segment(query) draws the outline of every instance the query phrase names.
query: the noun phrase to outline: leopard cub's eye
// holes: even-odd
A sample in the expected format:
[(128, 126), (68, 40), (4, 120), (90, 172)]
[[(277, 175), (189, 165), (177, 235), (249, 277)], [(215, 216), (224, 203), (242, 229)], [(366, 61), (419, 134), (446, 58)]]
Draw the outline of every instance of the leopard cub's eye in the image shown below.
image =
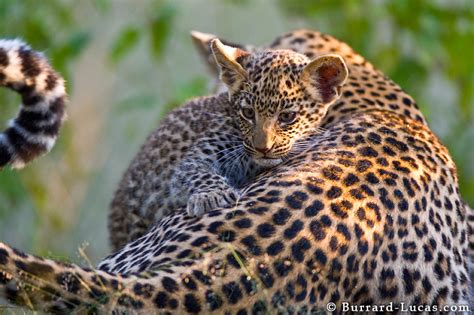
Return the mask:
[(255, 111), (251, 108), (249, 107), (245, 107), (241, 109), (241, 113), (245, 118), (250, 120), (254, 119), (255, 115)]
[(297, 114), (296, 112), (292, 112), (288, 111), (289, 112), (284, 112), (280, 113), (278, 118), (279, 122), (283, 123), (284, 124), (290, 124), (294, 122), (296, 120)]

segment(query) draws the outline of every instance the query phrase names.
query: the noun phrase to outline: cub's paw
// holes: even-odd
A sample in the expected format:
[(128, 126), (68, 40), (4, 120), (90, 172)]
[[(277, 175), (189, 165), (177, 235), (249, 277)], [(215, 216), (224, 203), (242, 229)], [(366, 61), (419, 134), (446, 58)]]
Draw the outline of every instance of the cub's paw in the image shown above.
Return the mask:
[(205, 212), (213, 210), (219, 207), (226, 207), (234, 205), (239, 195), (238, 191), (232, 188), (229, 188), (225, 190), (213, 190), (196, 192), (190, 196), (187, 205), (187, 213), (192, 216), (199, 216), (204, 214)]

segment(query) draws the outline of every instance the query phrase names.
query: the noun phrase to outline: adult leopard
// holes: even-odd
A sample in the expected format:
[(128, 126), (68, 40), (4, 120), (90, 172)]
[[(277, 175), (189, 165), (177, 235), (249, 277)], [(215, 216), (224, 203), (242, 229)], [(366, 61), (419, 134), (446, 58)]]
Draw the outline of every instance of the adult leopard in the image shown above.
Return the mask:
[[(321, 124), (322, 128), (358, 112), (373, 108), (384, 108), (427, 124), (425, 119), (411, 96), (404, 91), (349, 46), (329, 35), (306, 29), (300, 29), (277, 36), (270, 44), (259, 47), (222, 40), (227, 44), (246, 51), (257, 52), (266, 49), (289, 49), (313, 58), (329, 53), (335, 53), (342, 56), (346, 62), (350, 72), (349, 81), (346, 85), (342, 96), (328, 111)], [(180, 157), (176, 143), (169, 145), (169, 121), (166, 121), (151, 134), (125, 173), (111, 204), (109, 216), (109, 232), (112, 248), (115, 250), (142, 235), (165, 214), (174, 208), (164, 202), (169, 194), (169, 187), (166, 180), (169, 176), (170, 169), (175, 168)], [(214, 75), (218, 75), (218, 66), (212, 52), (210, 42), (218, 37), (217, 35), (192, 32), (193, 41), (208, 67)], [(468, 220), (469, 244), (472, 269), (474, 273), (474, 210), (465, 204)], [(195, 140), (186, 138), (179, 141), (186, 147)], [(226, 90), (226, 85), (222, 83), (214, 89), (221, 92)], [(165, 163), (155, 163), (151, 166), (150, 161), (165, 161)], [(181, 125), (178, 120), (170, 125)], [(159, 185), (153, 184), (159, 181)], [(202, 118), (198, 116), (197, 121)]]
[[(363, 111), (349, 111), (328, 123), (324, 132), (307, 148), (245, 186), (238, 204), (231, 209), (218, 209), (193, 218), (178, 212), (166, 217), (146, 234), (104, 260), (96, 271), (23, 254), (5, 245), (0, 245), (0, 289), (7, 298), (17, 304), (29, 304), (45, 310), (64, 310), (85, 307), (91, 310), (124, 310), (195, 313), (199, 312), (262, 313), (278, 310), (285, 312), (306, 312), (323, 310), (327, 302), (334, 302), (340, 308), (343, 301), (361, 305), (405, 302), (409, 305), (467, 304), (467, 231), (465, 207), (458, 193), (455, 166), (447, 151), (424, 123), (386, 106), (367, 106)], [(193, 114), (189, 108), (231, 107), (226, 94), (191, 101), (183, 112)]]

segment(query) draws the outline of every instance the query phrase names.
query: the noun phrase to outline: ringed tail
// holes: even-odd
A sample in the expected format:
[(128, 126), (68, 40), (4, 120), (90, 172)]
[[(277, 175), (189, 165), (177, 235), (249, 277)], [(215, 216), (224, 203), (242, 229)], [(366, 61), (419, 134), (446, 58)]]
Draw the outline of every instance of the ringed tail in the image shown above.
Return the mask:
[(67, 98), (64, 79), (52, 68), (43, 54), (35, 51), (19, 39), (2, 39), (0, 43), (0, 85), (7, 87), (21, 94), (22, 102), (18, 115), (9, 121), (7, 128), (0, 135), (0, 169), (8, 165), (14, 168), (21, 168), (34, 159), (50, 151), (55, 144), (61, 125), (65, 118), (65, 109)]

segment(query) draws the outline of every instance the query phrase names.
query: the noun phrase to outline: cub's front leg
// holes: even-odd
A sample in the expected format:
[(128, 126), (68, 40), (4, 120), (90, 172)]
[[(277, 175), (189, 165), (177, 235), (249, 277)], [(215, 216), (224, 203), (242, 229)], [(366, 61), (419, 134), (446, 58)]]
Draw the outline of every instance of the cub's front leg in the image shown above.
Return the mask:
[[(233, 187), (225, 175), (229, 174), (223, 167), (219, 160), (218, 156), (213, 154), (209, 155), (209, 153), (212, 149), (207, 146), (198, 145), (190, 151), (177, 168), (172, 179), (172, 196), (178, 206), (186, 206), (188, 215), (199, 216), (206, 212), (219, 207), (224, 207), (233, 206), (236, 202), (239, 196), (239, 190)], [(234, 168), (233, 172), (238, 173), (245, 170), (239, 170), (238, 161), (233, 160), (230, 164)], [(204, 157), (207, 153), (208, 157)]]

